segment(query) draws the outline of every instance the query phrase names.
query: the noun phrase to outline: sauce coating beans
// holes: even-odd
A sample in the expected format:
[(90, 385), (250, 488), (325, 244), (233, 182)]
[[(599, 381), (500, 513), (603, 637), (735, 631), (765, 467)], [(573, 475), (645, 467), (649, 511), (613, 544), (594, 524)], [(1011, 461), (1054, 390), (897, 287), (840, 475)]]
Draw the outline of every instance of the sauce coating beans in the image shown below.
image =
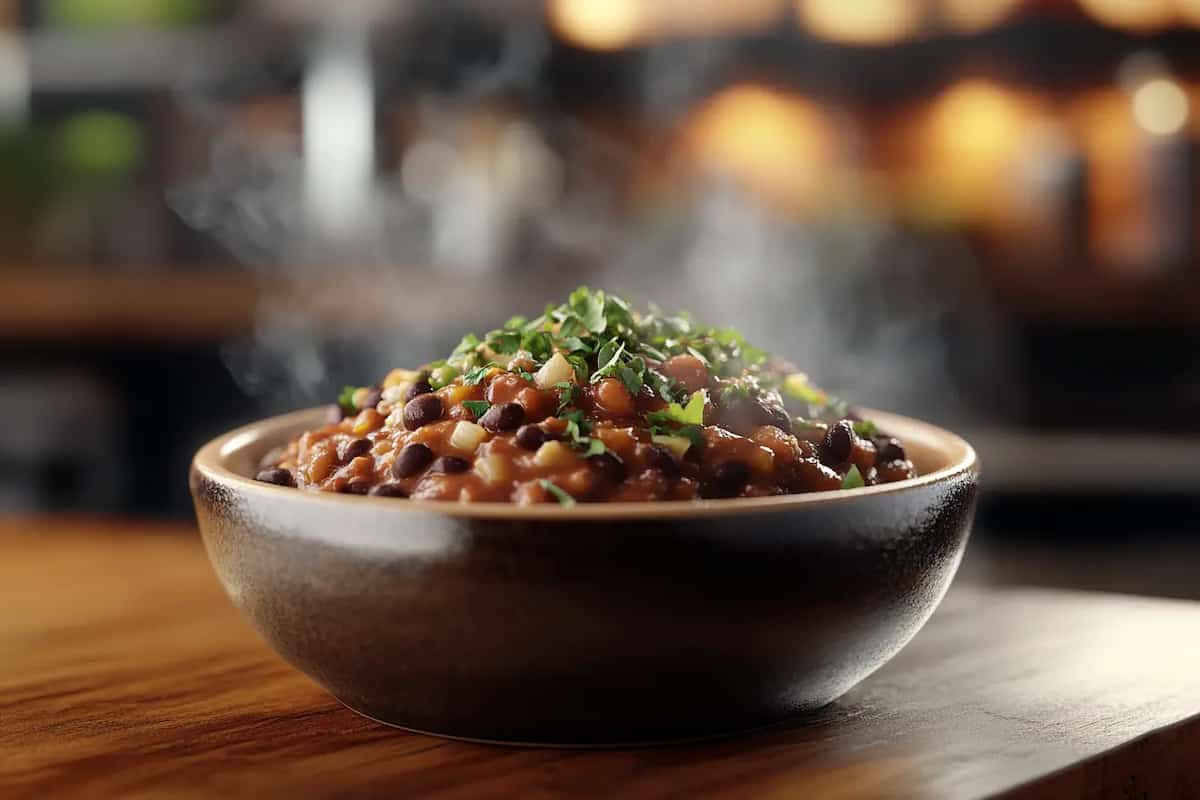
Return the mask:
[(405, 427), (410, 430), (415, 430), (437, 421), (443, 413), (443, 407), (441, 399), (436, 394), (426, 393), (415, 397), (406, 403), (403, 410), (403, 419)]
[(518, 318), (483, 337), (467, 336), (449, 358), (414, 371), (394, 369), (380, 386), (346, 387), (322, 427), (304, 433), (265, 459), (255, 478), (277, 486), (420, 501), (551, 503), (688, 500), (762, 496), (830, 490), (906, 480), (918, 474), (902, 443), (813, 385), (784, 361), (768, 358), (731, 329), (702, 328), (689, 318), (638, 314), (623, 300), (581, 288), (565, 303), (534, 319)]
[(398, 479), (409, 478), (424, 470), (434, 459), (433, 451), (424, 443), (412, 442), (402, 447), (396, 456), (391, 469), (392, 476)]
[(491, 406), (479, 420), (479, 424), (489, 431), (496, 432), (517, 429), (525, 419), (525, 408), (517, 402), (507, 402), (502, 404)]

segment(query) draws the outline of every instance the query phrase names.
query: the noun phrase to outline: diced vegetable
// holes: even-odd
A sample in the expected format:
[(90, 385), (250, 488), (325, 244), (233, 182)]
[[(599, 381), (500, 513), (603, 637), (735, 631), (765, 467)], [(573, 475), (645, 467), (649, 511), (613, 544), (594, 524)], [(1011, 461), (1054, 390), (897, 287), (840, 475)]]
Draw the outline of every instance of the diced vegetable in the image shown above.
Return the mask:
[(784, 393), (815, 406), (824, 406), (828, 400), (828, 394), (810, 385), (808, 377), (805, 373), (792, 373), (786, 377), (783, 383)]
[(678, 458), (683, 458), (692, 445), (691, 440), (684, 436), (680, 436), (660, 434), (651, 435), (651, 439), (654, 444), (662, 446), (668, 449)]
[(852, 465), (843, 480), (841, 489), (850, 489), (865, 487), (865, 482), (856, 465)]
[(420, 375), (417, 371), (402, 369), (393, 369), (388, 373), (383, 382), (384, 389), (404, 383), (414, 383), (419, 379)]
[(484, 480), (492, 484), (501, 484), (510, 480), (511, 472), (508, 460), (498, 455), (488, 455), (477, 458), (474, 467), (475, 471)]
[(456, 379), (461, 373), (458, 369), (448, 364), (443, 364), (432, 371), (429, 378), (430, 384), (434, 389), (439, 389), (444, 387)]
[(548, 441), (541, 445), (534, 457), (535, 463), (543, 467), (559, 467), (568, 466), (577, 462), (578, 456), (570, 448), (558, 441)]
[(560, 353), (555, 352), (538, 371), (535, 375), (535, 384), (542, 389), (549, 389), (560, 383), (573, 383), (575, 378), (575, 371), (570, 362)]
[(449, 440), (450, 445), (457, 450), (468, 453), (474, 452), (481, 443), (489, 437), (487, 431), (476, 423), (463, 420), (457, 423)]

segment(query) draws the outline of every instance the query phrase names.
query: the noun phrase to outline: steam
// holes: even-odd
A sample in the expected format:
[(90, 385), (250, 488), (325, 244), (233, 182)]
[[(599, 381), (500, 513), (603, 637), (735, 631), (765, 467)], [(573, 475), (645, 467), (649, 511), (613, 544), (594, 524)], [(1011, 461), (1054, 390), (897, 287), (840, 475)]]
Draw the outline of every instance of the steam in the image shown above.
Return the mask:
[[(1009, 381), (995, 324), (971, 279), (973, 262), (960, 243), (903, 232), (873, 213), (840, 225), (801, 225), (778, 216), (747, 191), (712, 175), (685, 170), (671, 174), (679, 201), (657, 214), (633, 213), (620, 182), (637, 172), (645, 155), (578, 122), (524, 100), (538, 81), (546, 49), (544, 37), (514, 24), (494, 64), (452, 91), (423, 92), (408, 106), (413, 125), (393, 166), (368, 170), (375, 159), (370, 70), (363, 39), (327, 39), (310, 59), (302, 94), (305, 143), (288, 136), (267, 139), (245, 135), (227, 114), (208, 115), (215, 132), (208, 165), (173, 193), (172, 205), (189, 224), (209, 233), (272, 287), (251, 338), (228, 346), (226, 362), (242, 387), (271, 410), (328, 401), (340, 384), (374, 381), (391, 368), (442, 358), (463, 332), (496, 326), (511, 314), (535, 312), (579, 283), (602, 287), (671, 309), (692, 308), (703, 321), (737, 326), (753, 341), (795, 362), (818, 382), (861, 403), (945, 419), (964, 415), (961, 387)], [(688, 92), (665, 59), (649, 58), (643, 85), (659, 116)], [(971, 354), (958, 362), (990, 367), (962, 375), (951, 374), (952, 349)], [(718, 56), (698, 61), (711, 73)]]

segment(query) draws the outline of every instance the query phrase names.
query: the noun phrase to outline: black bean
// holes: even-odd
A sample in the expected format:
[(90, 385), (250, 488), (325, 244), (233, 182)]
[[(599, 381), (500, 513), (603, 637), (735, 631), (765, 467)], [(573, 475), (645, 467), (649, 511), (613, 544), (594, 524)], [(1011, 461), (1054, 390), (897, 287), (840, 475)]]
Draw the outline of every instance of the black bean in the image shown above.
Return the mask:
[(403, 487), (395, 483), (386, 483), (373, 486), (368, 493), (371, 496), (395, 498), (407, 498), (408, 494)]
[(877, 456), (876, 461), (877, 465), (885, 464), (896, 460), (902, 461), (906, 459), (906, 453), (902, 444), (896, 438), (889, 438), (877, 442)]
[(339, 446), (338, 451), (339, 460), (342, 464), (347, 463), (357, 457), (367, 454), (373, 448), (373, 444), (368, 438), (359, 438), (351, 440), (345, 441)]
[(353, 481), (346, 484), (343, 489), (343, 493), (359, 495), (366, 495), (370, 489), (370, 482), (363, 480)]
[(294, 476), (289, 470), (279, 467), (271, 467), (259, 471), (256, 475), (256, 480), (281, 486), (292, 487), (296, 486)]
[(404, 398), (406, 402), (411, 400), (418, 396), (431, 393), (433, 389), (427, 377), (421, 377), (409, 387)]
[(588, 457), (588, 463), (605, 479), (613, 483), (618, 483), (624, 479), (626, 474), (625, 465), (613, 454), (606, 452)]
[(496, 432), (516, 429), (524, 422), (525, 414), (524, 407), (514, 401), (492, 406), (479, 418), (479, 424), (489, 431)]
[(774, 426), (785, 432), (790, 432), (791, 428), (791, 418), (785, 409), (780, 405), (776, 405), (769, 403), (762, 404), (764, 421), (763, 424)]
[(435, 394), (424, 394), (416, 397), (406, 403), (403, 410), (403, 419), (405, 426), (408, 430), (416, 430), (425, 425), (438, 421), (443, 414), (443, 405), (441, 399)]
[(916, 476), (915, 468), (911, 461), (903, 460), (896, 460), (882, 464), (875, 468), (880, 482), (887, 483), (911, 478)]
[(434, 458), (432, 450), (426, 445), (422, 443), (409, 443), (400, 450), (391, 469), (391, 474), (396, 478), (406, 478), (414, 476), (430, 464)]
[(534, 451), (538, 450), (548, 437), (544, 430), (538, 426), (533, 424), (527, 424), (520, 427), (515, 434), (515, 440), (517, 444), (525, 450)]
[(374, 408), (378, 405), (382, 398), (382, 388), (377, 386), (371, 387), (365, 395), (362, 402), (358, 407), (360, 411), (370, 408)]
[(647, 465), (658, 470), (666, 479), (671, 480), (677, 479), (680, 475), (680, 468), (671, 451), (664, 447), (657, 445), (652, 445), (647, 448), (646, 459)]
[(470, 469), (471, 465), (469, 461), (460, 457), (454, 456), (441, 456), (434, 461), (430, 469), (431, 472), (440, 472), (448, 474), (462, 473)]
[(787, 412), (775, 398), (770, 396), (738, 397), (722, 406), (718, 413), (718, 420), (721, 425), (734, 432), (743, 435), (748, 435), (758, 426), (771, 425), (786, 431), (791, 431), (791, 420)]
[(855, 435), (851, 421), (843, 420), (829, 427), (822, 442), (822, 462), (829, 466), (836, 466), (844, 463), (849, 459), (855, 440)]
[(727, 461), (718, 465), (713, 471), (711, 485), (715, 497), (733, 497), (740, 493), (747, 483), (750, 477), (750, 469), (748, 465), (739, 461)]

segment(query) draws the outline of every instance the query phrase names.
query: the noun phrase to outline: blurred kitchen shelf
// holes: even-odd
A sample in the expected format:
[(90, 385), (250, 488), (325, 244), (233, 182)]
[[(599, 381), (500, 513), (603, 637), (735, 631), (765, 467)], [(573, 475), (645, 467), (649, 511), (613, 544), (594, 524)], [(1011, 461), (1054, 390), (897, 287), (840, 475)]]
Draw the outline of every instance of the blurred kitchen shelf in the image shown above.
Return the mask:
[(82, 340), (140, 340), (144, 341), (219, 340), (250, 330), (261, 291), (253, 274), (228, 269), (177, 271), (155, 270), (135, 271), (30, 268), (0, 270), (0, 341), (78, 342)]
[(1188, 494), (1200, 497), (1200, 435), (1157, 435), (1134, 433), (1054, 431), (1034, 432), (1012, 429), (965, 430), (962, 434), (976, 449), (982, 462), (983, 486), (987, 492), (1048, 494), (1084, 491), (1120, 494)]
[(170, 89), (180, 81), (194, 76), (194, 71), (201, 66), (224, 63), (238, 48), (234, 32), (226, 27), (190, 30), (102, 31), (73, 32), (65, 31), (40, 31), (19, 36), (27, 58), (30, 89), (36, 91), (67, 91), (72, 92)]
[(1077, 323), (1127, 323), (1164, 326), (1200, 326), (1200, 265), (1191, 264), (1188, 270), (1165, 274), (1125, 275), (1105, 271), (1094, 264), (1080, 264), (1076, 270), (1053, 264), (1019, 265), (996, 262), (987, 271), (987, 278), (1005, 308), (1027, 317)]
[[(429, 268), (389, 266), (306, 269), (280, 268), (286, 279), (267, 273), (260, 275), (231, 266), (213, 265), (183, 269), (160, 266), (140, 266), (135, 269), (15, 266), (0, 268), (0, 342), (28, 342), (135, 341), (140, 342), (221, 341), (249, 333), (258, 325), (280, 325), (319, 337), (350, 338), (437, 331), (458, 337), (462, 330), (479, 326), (477, 308), (529, 308), (529, 289), (517, 280), (497, 285), (455, 280), (451, 272), (431, 281)], [(564, 296), (574, 286), (570, 276), (546, 276), (540, 285), (546, 297)], [(500, 325), (508, 315), (499, 311), (491, 324)]]

